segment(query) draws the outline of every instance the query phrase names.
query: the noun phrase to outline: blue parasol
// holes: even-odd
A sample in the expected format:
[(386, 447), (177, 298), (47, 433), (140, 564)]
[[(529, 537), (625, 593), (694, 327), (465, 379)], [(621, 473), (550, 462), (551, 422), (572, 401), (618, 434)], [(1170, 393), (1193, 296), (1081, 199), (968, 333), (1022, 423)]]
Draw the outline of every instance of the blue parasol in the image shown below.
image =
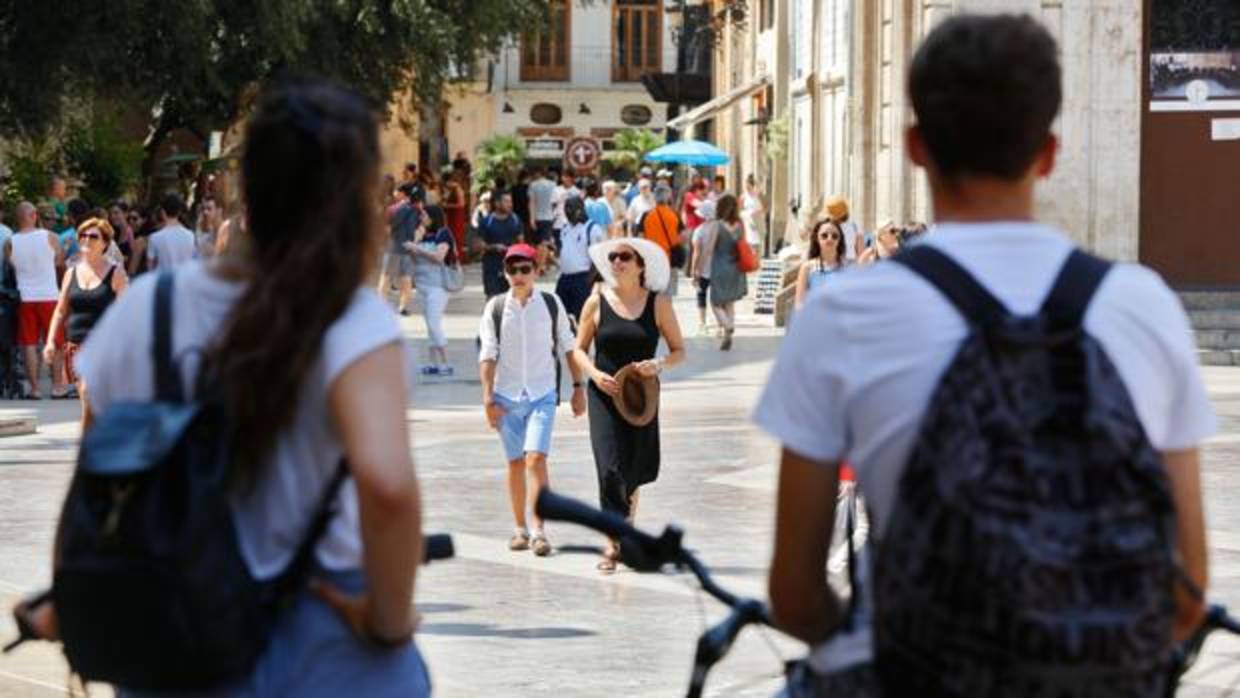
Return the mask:
[(724, 165), (730, 162), (730, 156), (710, 143), (694, 140), (684, 140), (671, 143), (650, 152), (644, 159), (651, 162), (674, 163), (702, 166), (711, 166)]

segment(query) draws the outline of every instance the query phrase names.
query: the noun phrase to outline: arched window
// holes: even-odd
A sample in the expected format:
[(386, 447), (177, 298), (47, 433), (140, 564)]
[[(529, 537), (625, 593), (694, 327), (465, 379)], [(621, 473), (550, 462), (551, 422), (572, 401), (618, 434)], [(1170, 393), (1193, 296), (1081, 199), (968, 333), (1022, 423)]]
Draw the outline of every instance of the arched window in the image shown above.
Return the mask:
[(571, 14), (569, 0), (549, 0), (550, 21), (547, 30), (531, 35), (523, 36), (521, 42), (521, 73), (520, 77), (522, 81), (569, 81), (571, 73), (570, 66)]
[(612, 78), (614, 82), (635, 82), (648, 73), (660, 72), (662, 65), (662, 0), (614, 0), (613, 11), (613, 51)]

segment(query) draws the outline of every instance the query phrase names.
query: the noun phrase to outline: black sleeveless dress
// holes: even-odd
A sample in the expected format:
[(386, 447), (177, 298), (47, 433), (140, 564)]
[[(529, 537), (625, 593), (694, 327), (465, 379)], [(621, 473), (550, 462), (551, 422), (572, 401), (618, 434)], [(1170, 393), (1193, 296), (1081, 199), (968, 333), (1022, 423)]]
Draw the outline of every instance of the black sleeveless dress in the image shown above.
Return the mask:
[[(588, 390), (590, 435), (598, 477), (601, 507), (627, 517), (630, 509), (629, 500), (636, 488), (657, 480), (660, 464), (660, 448), (658, 416), (644, 427), (634, 427), (619, 414), (611, 397), (591, 383)], [(660, 337), (656, 322), (655, 307), (657, 294), (650, 292), (643, 312), (637, 320), (628, 320), (616, 314), (607, 298), (600, 294), (600, 320), (595, 339), (595, 364), (599, 370), (613, 376), (626, 365), (654, 358)]]
[(69, 313), (66, 323), (66, 341), (79, 345), (84, 343), (90, 331), (117, 297), (112, 285), (113, 276), (117, 266), (112, 265), (102, 279), (99, 285), (87, 291), (80, 286), (76, 269), (72, 273), (68, 296)]

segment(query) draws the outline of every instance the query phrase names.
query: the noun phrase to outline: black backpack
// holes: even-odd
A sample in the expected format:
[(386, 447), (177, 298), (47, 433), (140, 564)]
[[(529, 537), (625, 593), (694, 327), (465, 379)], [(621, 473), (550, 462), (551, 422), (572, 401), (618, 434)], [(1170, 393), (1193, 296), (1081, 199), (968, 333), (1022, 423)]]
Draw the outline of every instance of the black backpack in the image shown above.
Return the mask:
[(1081, 325), (1091, 299), (1111, 266), (1077, 250), (1070, 255), (1038, 315), (1015, 317), (966, 271), (942, 252), (921, 244), (894, 257), (938, 289), (968, 321), (970, 332), (934, 391), (875, 558), (874, 578), (876, 662), (886, 696), (1162, 697), (1172, 645), (1173, 589), (1182, 576), (1175, 551), (1175, 513), (1160, 454), (1149, 442), (1123, 381), (1103, 348)]
[(254, 580), (242, 556), (230, 508), (228, 420), (222, 405), (211, 400), (185, 401), (179, 372), (172, 358), (172, 273), (163, 271), (158, 280), (154, 304), (153, 351), (157, 396), (154, 401), (111, 405), (83, 436), (76, 470), (62, 513), (53, 583), (53, 595), (65, 652), (72, 669), (86, 679), (142, 690), (198, 690), (247, 674), (266, 647), (274, 616), (306, 580), (312, 566), (315, 546), (333, 515), (331, 505), (348, 470), (342, 460), (288, 568), (273, 581)]

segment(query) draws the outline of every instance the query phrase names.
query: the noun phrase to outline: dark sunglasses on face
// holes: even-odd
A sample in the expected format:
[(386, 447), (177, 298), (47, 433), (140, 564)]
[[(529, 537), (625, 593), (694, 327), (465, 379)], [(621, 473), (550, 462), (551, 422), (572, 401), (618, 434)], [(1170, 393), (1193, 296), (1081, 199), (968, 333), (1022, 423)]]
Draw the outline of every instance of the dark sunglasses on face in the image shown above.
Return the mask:
[(506, 267), (507, 274), (514, 276), (528, 275), (533, 273), (533, 264), (521, 264), (519, 265), (510, 265)]
[(619, 261), (626, 263), (633, 261), (634, 257), (634, 253), (626, 251), (608, 253), (608, 260), (612, 263)]
[(829, 240), (827, 241), (835, 240), (839, 240), (840, 238), (839, 234), (832, 232), (824, 233), (819, 235), (819, 240)]
[(90, 232), (79, 234), (78, 238), (80, 241), (91, 240), (102, 240), (102, 236), (98, 233)]

